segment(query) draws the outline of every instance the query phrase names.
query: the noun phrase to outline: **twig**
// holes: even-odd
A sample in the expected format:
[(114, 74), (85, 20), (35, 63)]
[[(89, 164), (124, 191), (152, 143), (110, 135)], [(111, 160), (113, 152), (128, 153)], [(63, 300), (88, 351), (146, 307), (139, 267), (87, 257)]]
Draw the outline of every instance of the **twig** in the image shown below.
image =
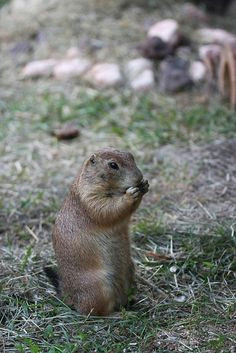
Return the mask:
[(216, 219), (215, 216), (212, 215), (201, 203), (202, 202), (197, 201), (198, 205), (202, 208), (209, 217), (211, 219)]
[(142, 283), (145, 285), (149, 286), (150, 288), (156, 292), (157, 292), (162, 295), (166, 297), (167, 296), (165, 292), (160, 289), (155, 285), (142, 277), (141, 275), (137, 274), (136, 273), (136, 278)]
[(31, 229), (26, 225), (25, 227), (29, 234), (33, 236), (33, 237), (36, 241), (37, 243), (39, 240), (39, 239), (37, 235), (31, 230), (33, 229)]

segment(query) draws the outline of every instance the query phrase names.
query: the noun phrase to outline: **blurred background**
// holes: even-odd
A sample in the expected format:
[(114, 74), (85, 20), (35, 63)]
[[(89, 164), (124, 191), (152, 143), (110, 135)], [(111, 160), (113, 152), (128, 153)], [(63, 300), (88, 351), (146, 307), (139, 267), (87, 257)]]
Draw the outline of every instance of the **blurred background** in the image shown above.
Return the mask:
[[(0, 0), (0, 252), (0, 343), (2, 352), (154, 352), (235, 352), (235, 236), (234, 231), (236, 196), (235, 188), (236, 172), (236, 40), (236, 1), (219, 1), (92, 0)], [(151, 186), (132, 222), (133, 254), (138, 272), (146, 284), (138, 282), (134, 305), (119, 316), (106, 319), (84, 319), (61, 303), (41, 270), (46, 263), (56, 264), (51, 245), (51, 233), (56, 214), (83, 160), (93, 151), (106, 145), (131, 151)]]

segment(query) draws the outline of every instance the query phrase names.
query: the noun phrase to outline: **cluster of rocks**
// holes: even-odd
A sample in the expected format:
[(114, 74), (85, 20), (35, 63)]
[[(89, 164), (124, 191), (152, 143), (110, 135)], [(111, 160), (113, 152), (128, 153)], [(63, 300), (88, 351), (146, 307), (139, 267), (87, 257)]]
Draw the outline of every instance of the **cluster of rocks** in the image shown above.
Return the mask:
[(134, 90), (139, 89), (146, 89), (154, 86), (155, 81), (154, 76), (153, 63), (149, 60), (142, 57), (128, 61), (121, 71), (119, 64), (108, 62), (95, 63), (90, 59), (82, 56), (78, 48), (72, 47), (67, 51), (65, 58), (61, 60), (53, 59), (39, 60), (28, 63), (23, 69), (20, 77), (24, 79), (31, 78), (49, 77), (51, 76), (59, 80), (66, 80), (74, 78), (80, 78), (88, 82), (95, 87), (100, 88), (115, 87), (122, 84), (126, 80)]
[[(194, 84), (214, 78), (216, 68), (219, 62), (222, 51), (222, 48), (236, 40), (234, 35), (222, 29), (202, 28), (195, 31), (192, 36), (193, 40), (191, 41), (182, 33), (178, 22), (172, 19), (165, 19), (154, 24), (148, 31), (146, 40), (138, 47), (141, 56), (124, 63), (122, 67), (116, 63), (112, 62), (103, 62), (97, 63), (87, 57), (84, 57), (76, 47), (70, 48), (63, 59), (51, 59), (30, 62), (23, 69), (21, 75), (23, 79), (30, 78), (47, 77), (51, 76), (59, 80), (67, 80), (73, 78), (80, 78), (99, 88), (115, 87), (122, 84), (128, 84), (134, 91), (152, 89), (157, 81), (159, 88), (165, 92), (176, 92), (187, 88)], [(198, 11), (197, 15), (203, 18), (205, 14)], [(194, 10), (188, 7), (187, 12)], [(196, 57), (193, 61), (192, 57)]]
[[(236, 47), (236, 36), (229, 32), (222, 29), (214, 28), (203, 28), (196, 30), (192, 33), (192, 40), (190, 41), (181, 31), (179, 24), (174, 19), (166, 19), (155, 24), (148, 30), (147, 39), (138, 47), (144, 57), (152, 60), (158, 64), (158, 79), (161, 90), (167, 92), (176, 92), (203, 81), (221, 80), (219, 75), (222, 58), (226, 47)], [(189, 4), (185, 9), (186, 13), (196, 19), (196, 17), (205, 21), (207, 20), (202, 12)]]

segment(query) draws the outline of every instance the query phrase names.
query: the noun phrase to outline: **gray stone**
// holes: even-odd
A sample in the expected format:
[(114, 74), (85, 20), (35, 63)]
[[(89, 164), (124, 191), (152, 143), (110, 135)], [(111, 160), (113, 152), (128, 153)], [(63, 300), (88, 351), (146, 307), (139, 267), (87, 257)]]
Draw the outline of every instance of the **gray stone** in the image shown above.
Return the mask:
[(162, 91), (167, 92), (174, 93), (185, 89), (191, 86), (193, 82), (192, 81), (189, 74), (189, 62), (183, 59), (176, 57), (170, 57), (162, 62), (160, 66), (160, 77), (159, 75), (160, 88)]

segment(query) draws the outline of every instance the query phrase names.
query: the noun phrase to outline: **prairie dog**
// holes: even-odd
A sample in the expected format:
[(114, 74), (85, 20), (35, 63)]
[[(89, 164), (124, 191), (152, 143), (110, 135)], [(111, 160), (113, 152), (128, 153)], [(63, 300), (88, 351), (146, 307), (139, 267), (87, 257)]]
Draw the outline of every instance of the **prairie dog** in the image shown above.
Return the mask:
[(53, 233), (53, 245), (58, 263), (59, 281), (59, 293), (63, 300), (82, 314), (107, 315), (127, 304), (129, 290), (132, 286), (134, 278), (134, 265), (131, 258), (130, 243), (128, 232), (128, 228), (131, 215), (138, 207), (144, 194), (148, 191), (148, 180), (144, 181), (142, 173), (137, 167), (132, 154), (127, 152), (122, 152), (109, 147), (96, 152), (85, 160), (57, 217)]

